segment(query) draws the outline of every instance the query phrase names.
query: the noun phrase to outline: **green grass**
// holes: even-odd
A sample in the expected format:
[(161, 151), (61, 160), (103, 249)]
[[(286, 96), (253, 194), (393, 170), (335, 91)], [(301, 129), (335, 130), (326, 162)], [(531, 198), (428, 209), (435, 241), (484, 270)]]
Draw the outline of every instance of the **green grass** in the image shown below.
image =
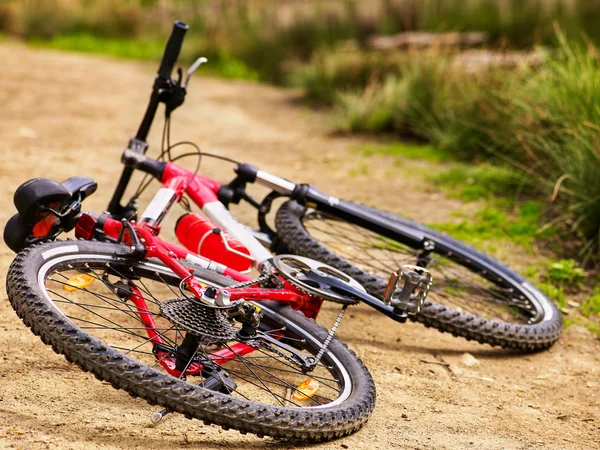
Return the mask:
[(543, 210), (543, 205), (537, 201), (527, 201), (519, 204), (509, 210), (496, 207), (489, 202), (471, 218), (458, 222), (429, 224), (434, 228), (446, 233), (459, 240), (481, 247), (485, 244), (507, 242), (514, 243), (531, 252), (536, 239), (550, 237), (554, 232), (550, 229), (540, 232), (540, 227)]
[(452, 196), (467, 202), (494, 197), (504, 197), (508, 199), (513, 199), (517, 193), (527, 184), (522, 173), (509, 166), (499, 165), (493, 165), (488, 163), (476, 165), (455, 163), (448, 169), (429, 174), (427, 178), (437, 186), (444, 188)]
[(545, 275), (537, 277), (537, 283), (541, 290), (563, 310), (567, 307), (567, 299), (568, 295), (579, 291), (586, 275), (583, 269), (582, 270), (574, 260), (548, 260), (545, 269)]
[(576, 304), (567, 302), (567, 298), (572, 294), (579, 294), (586, 289), (586, 280), (591, 281), (585, 271), (573, 260), (563, 260), (551, 260), (547, 262), (545, 270), (545, 275), (537, 277), (537, 284), (546, 295), (553, 300), (564, 313), (569, 315), (565, 318), (565, 326), (575, 323), (585, 326), (591, 333), (600, 336), (600, 287), (596, 286), (583, 301), (579, 306), (578, 311), (580, 315), (573, 310)]
[(554, 285), (565, 287), (570, 290), (576, 289), (580, 287), (586, 275), (585, 271), (580, 267), (577, 262), (571, 259), (567, 260), (564, 259), (556, 261), (549, 261), (545, 277), (548, 282)]
[(108, 38), (86, 33), (69, 35), (60, 35), (47, 39), (33, 38), (29, 40), (30, 44), (37, 47), (88, 53), (95, 53), (104, 54), (121, 58), (137, 59), (142, 60), (159, 60), (164, 50), (164, 41), (160, 40), (144, 40), (129, 38)]
[(217, 57), (213, 60), (215, 64), (211, 66), (211, 61), (210, 59), (207, 68), (210, 73), (229, 79), (256, 81), (260, 81), (260, 74), (255, 70), (251, 68), (241, 60), (234, 56), (224, 52), (217, 52)]
[(588, 321), (584, 321), (583, 324), (590, 332), (598, 337), (600, 337), (600, 327), (598, 324)]
[(589, 318), (594, 316), (600, 317), (600, 287), (596, 286), (593, 291), (591, 295), (587, 298), (581, 306), (581, 310), (584, 316)]
[[(574, 323), (584, 326), (594, 335), (600, 336), (600, 286), (595, 286), (590, 293), (588, 287), (589, 283), (598, 283), (597, 277), (591, 277), (573, 260), (551, 260), (547, 261), (545, 265), (531, 265), (524, 271), (524, 275), (544, 292), (559, 308), (564, 314), (564, 326), (567, 327)], [(569, 297), (577, 293), (579, 299), (586, 291), (588, 294), (576, 310), (576, 303), (568, 302)]]
[(431, 145), (399, 141), (385, 144), (376, 144), (374, 143), (363, 146), (360, 150), (363, 156), (368, 157), (374, 155), (399, 156), (409, 159), (416, 160), (423, 160), (438, 163), (450, 161), (452, 159), (452, 155), (436, 148)]
[[(69, 51), (109, 55), (120, 58), (143, 60), (159, 61), (163, 54), (165, 43), (163, 39), (115, 38), (103, 37), (86, 33), (66, 35), (60, 35), (47, 39), (33, 38), (29, 40), (30, 44), (37, 47)], [(205, 55), (209, 56), (209, 62), (202, 67), (202, 72), (230, 79), (241, 79), (255, 81), (259, 80), (259, 74), (250, 68), (237, 58), (224, 51), (215, 51), (208, 49), (197, 48), (195, 51), (192, 43), (192, 49), (187, 48), (180, 59), (181, 64), (190, 63), (196, 56)], [(201, 45), (196, 42), (196, 46)]]

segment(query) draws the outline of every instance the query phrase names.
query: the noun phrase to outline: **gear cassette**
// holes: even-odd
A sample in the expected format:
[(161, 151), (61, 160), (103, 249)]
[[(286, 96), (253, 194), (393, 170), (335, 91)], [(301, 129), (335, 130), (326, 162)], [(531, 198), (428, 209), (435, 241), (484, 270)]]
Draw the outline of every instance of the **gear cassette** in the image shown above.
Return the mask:
[(174, 324), (191, 333), (202, 338), (215, 342), (229, 341), (235, 338), (237, 330), (230, 322), (227, 315), (224, 311), (202, 304), (198, 300), (190, 298), (177, 298), (160, 303), (160, 308), (163, 315)]

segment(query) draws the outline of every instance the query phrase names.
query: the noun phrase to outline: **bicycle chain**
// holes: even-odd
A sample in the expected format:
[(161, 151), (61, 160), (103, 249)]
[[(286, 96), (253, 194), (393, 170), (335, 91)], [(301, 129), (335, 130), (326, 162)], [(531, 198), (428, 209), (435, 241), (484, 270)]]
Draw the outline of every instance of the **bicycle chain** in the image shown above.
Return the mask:
[(336, 320), (332, 326), (327, 337), (324, 342), (315, 358), (314, 366), (316, 366), (320, 361), (322, 357), (334, 336), (341, 321), (347, 309), (348, 305), (349, 304), (345, 304), (341, 309)]
[(261, 340), (258, 344), (259, 346), (267, 349), (281, 357), (294, 364), (299, 367), (303, 367), (304, 365), (303, 363), (279, 350), (275, 347), (273, 346), (269, 343), (263, 340)]
[(238, 289), (247, 287), (251, 286), (255, 284), (258, 284), (262, 286), (263, 283), (270, 280), (271, 276), (272, 275), (266, 274), (268, 275), (262, 275), (257, 278), (226, 287), (226, 289)]
[[(317, 366), (332, 340), (343, 317), (347, 309), (348, 305), (344, 305), (341, 309), (339, 314), (322, 345), (320, 346), (319, 351), (310, 365), (311, 370)], [(292, 357), (287, 355), (269, 343), (261, 340), (262, 341), (257, 342), (257, 347), (259, 346), (267, 349), (290, 362), (300, 367), (305, 367), (305, 364)], [(247, 343), (247, 345), (253, 346), (253, 343)]]

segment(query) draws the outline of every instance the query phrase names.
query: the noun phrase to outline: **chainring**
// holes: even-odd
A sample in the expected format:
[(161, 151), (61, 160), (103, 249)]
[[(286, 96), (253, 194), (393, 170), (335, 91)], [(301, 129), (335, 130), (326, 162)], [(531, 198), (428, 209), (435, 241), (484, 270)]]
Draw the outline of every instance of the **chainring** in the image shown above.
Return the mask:
[(224, 311), (204, 305), (196, 299), (188, 298), (178, 298), (165, 301), (160, 304), (160, 309), (165, 318), (186, 331), (198, 336), (214, 342), (219, 341), (229, 341), (235, 338), (238, 330), (232, 326), (228, 319), (227, 315)]
[(366, 291), (360, 283), (339, 270), (335, 268), (312, 259), (300, 256), (283, 254), (276, 256), (272, 259), (272, 263), (276, 270), (282, 277), (300, 290), (312, 296), (325, 300), (343, 304), (357, 304), (360, 300), (353, 292), (366, 293)]

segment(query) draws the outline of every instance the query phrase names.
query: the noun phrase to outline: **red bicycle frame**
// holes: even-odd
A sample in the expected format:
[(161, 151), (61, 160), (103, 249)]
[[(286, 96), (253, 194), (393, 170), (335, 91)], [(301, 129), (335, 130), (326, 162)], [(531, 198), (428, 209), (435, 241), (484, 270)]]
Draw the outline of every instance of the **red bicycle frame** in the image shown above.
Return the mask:
[[(181, 200), (185, 193), (205, 211), (207, 207), (222, 205), (216, 198), (220, 183), (209, 178), (195, 174), (169, 161), (166, 165), (162, 178), (163, 186), (158, 192), (137, 223), (133, 222), (129, 224), (107, 217), (103, 220), (102, 231), (107, 236), (122, 241), (131, 246), (132, 253), (135, 249), (134, 243), (139, 242), (143, 246), (144, 258), (157, 258), (179, 278), (196, 298), (200, 299), (206, 287), (194, 276), (194, 270), (181, 263), (182, 259), (229, 277), (238, 282), (248, 282), (254, 279), (250, 275), (242, 273), (159, 238), (160, 223), (172, 205)], [(231, 300), (272, 301), (288, 303), (292, 308), (302, 311), (308, 318), (316, 318), (323, 301), (298, 290), (285, 280), (281, 279), (282, 287), (274, 289), (259, 287), (227, 288)], [(157, 357), (161, 365), (172, 375), (181, 377), (182, 373), (175, 367), (175, 359), (165, 351), (160, 350), (160, 346), (163, 342), (152, 317), (148, 312), (148, 307), (141, 291), (132, 284), (132, 294), (130, 298), (136, 308), (149, 337), (149, 341), (158, 346)], [(209, 356), (219, 365), (256, 350), (242, 343), (237, 343), (229, 348), (218, 351)], [(95, 229), (98, 223), (95, 218), (88, 214), (83, 214), (79, 220), (76, 229), (76, 236), (89, 239), (94, 235), (89, 231)], [(185, 375), (199, 374), (203, 366), (193, 362), (185, 371)], [(238, 233), (246, 231), (236, 222), (239, 226)], [(136, 236), (132, 239), (131, 230)]]

